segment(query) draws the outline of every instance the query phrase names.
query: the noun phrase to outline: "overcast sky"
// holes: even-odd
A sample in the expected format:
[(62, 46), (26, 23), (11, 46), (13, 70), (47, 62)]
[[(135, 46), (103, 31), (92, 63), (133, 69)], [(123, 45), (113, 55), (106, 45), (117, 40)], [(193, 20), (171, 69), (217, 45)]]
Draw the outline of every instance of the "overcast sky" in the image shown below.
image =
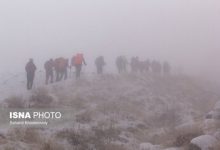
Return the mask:
[(35, 62), (39, 69), (44, 67), (42, 65), (46, 59), (62, 56), (69, 57), (80, 51), (83, 52), (88, 62), (88, 67), (93, 66), (95, 57), (99, 55), (105, 56), (107, 60), (108, 66), (113, 66), (115, 57), (122, 54), (128, 57), (136, 55), (143, 59), (148, 58), (152, 59), (167, 60), (175, 66), (183, 65), (187, 69), (194, 69), (199, 72), (203, 73), (209, 71), (213, 74), (220, 72), (220, 48), (219, 44), (220, 36), (220, 0), (0, 0), (0, 65), (1, 71), (23, 71), (28, 58), (34, 58)]

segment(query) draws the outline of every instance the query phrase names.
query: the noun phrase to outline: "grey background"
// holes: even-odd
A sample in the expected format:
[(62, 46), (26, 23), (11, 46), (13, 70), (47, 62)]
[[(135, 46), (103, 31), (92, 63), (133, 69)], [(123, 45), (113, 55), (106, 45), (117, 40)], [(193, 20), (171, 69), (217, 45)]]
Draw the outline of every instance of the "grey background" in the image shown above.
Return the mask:
[(94, 58), (100, 54), (106, 57), (108, 65), (106, 69), (110, 71), (114, 69), (114, 60), (116, 56), (122, 54), (127, 56), (138, 55), (143, 59), (147, 58), (163, 60), (169, 60), (174, 67), (182, 66), (186, 72), (211, 78), (217, 80), (220, 73), (219, 61), (220, 17), (220, 0), (9, 0), (0, 0), (0, 64), (1, 72), (9, 72), (24, 71), (24, 66), (29, 58), (33, 58), (39, 69), (43, 68), (43, 62), (51, 57), (60, 57), (58, 56), (70, 57), (77, 52), (83, 52), (88, 62), (87, 70), (93, 71)]

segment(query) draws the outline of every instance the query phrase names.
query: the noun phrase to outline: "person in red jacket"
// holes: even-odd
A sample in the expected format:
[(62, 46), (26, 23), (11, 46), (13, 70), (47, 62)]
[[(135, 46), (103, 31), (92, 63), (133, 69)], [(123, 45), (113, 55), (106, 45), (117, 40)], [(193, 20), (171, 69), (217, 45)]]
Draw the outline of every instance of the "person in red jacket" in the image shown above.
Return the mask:
[(33, 59), (30, 59), (28, 63), (26, 64), (25, 68), (27, 75), (27, 90), (31, 90), (32, 88), (35, 75), (35, 72), (37, 68), (36, 67), (33, 61)]
[(82, 53), (78, 53), (77, 55), (73, 56), (72, 61), (72, 66), (75, 66), (76, 78), (79, 78), (81, 73), (82, 65), (82, 64), (86, 65), (86, 63), (84, 57)]

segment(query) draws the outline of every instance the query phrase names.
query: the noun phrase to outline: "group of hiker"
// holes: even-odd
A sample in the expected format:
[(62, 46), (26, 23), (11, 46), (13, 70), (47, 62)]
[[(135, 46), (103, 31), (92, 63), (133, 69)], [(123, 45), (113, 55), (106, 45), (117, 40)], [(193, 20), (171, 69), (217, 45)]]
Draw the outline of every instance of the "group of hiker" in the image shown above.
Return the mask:
[[(57, 82), (62, 80), (66, 80), (68, 77), (68, 70), (70, 70), (70, 73), (73, 66), (75, 69), (75, 75), (76, 79), (80, 78), (81, 71), (83, 65), (87, 65), (85, 61), (84, 57), (82, 53), (78, 53), (72, 57), (70, 62), (67, 58), (60, 57), (55, 59), (50, 59), (45, 62), (44, 67), (46, 76), (45, 83), (46, 85), (54, 82), (54, 80)], [(159, 61), (153, 60), (151, 63), (150, 60), (144, 60), (146, 61), (139, 60), (139, 57), (132, 57), (129, 63), (126, 57), (124, 56), (118, 56), (116, 59), (116, 66), (118, 70), (119, 73), (127, 72), (127, 68), (129, 64), (132, 72), (134, 73), (138, 73), (151, 72), (157, 74), (161, 74), (163, 71), (163, 74), (170, 74), (171, 67), (170, 66), (168, 62), (164, 62), (162, 65)], [(37, 69), (33, 61), (33, 59), (30, 59), (25, 68), (27, 75), (27, 88), (28, 90), (32, 89), (36, 69)], [(97, 74), (103, 74), (103, 69), (106, 64), (103, 56), (98, 56), (95, 60), (96, 70), (97, 68)]]
[(171, 68), (170, 64), (168, 62), (164, 62), (163, 64), (156, 60), (153, 60), (152, 63), (149, 59), (145, 60), (139, 60), (139, 57), (132, 57), (129, 63), (125, 56), (118, 56), (116, 59), (116, 65), (119, 73), (127, 72), (127, 68), (130, 64), (131, 72), (136, 73), (140, 72), (138, 73), (150, 72), (150, 71), (155, 74), (157, 74), (159, 75), (163, 73), (165, 75), (166, 75), (170, 74)]
[[(86, 65), (86, 63), (84, 57), (82, 53), (78, 53), (71, 58), (71, 62), (69, 62), (69, 59), (61, 57), (54, 59), (50, 59), (45, 62), (44, 66), (46, 77), (45, 83), (46, 85), (49, 83), (53, 83), (55, 78), (56, 83), (57, 82), (63, 80), (63, 79), (66, 80), (68, 76), (68, 69), (72, 70), (71, 69), (72, 67), (76, 67), (75, 68), (76, 79), (80, 77), (81, 69), (83, 64)], [(37, 69), (33, 61), (33, 59), (30, 59), (25, 68), (27, 75), (27, 88), (28, 90), (32, 89), (35, 73), (36, 69)]]

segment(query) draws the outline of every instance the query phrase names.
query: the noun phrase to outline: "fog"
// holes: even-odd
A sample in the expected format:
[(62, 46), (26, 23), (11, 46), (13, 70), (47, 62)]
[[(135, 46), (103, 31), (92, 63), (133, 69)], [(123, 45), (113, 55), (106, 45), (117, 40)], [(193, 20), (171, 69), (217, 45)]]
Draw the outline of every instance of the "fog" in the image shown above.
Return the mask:
[(162, 61), (167, 60), (175, 67), (182, 66), (186, 72), (213, 78), (220, 76), (220, 64), (219, 60), (220, 50), (219, 42), (220, 36), (220, 2), (217, 0), (123, 0), (39, 0), (15, 0), (11, 1), (5, 0), (0, 0), (0, 49), (1, 53), (0, 58), (0, 64), (1, 72), (20, 72), (24, 71), (24, 66), (29, 58), (33, 58), (38, 68), (43, 70), (43, 64), (47, 59), (61, 56), (71, 58), (76, 52), (83, 52), (88, 63), (87, 70), (94, 71), (94, 60), (96, 56), (101, 55), (105, 56), (107, 64), (106, 70), (114, 70), (114, 58), (119, 55), (124, 55), (129, 58), (136, 55), (143, 59), (157, 59)]

